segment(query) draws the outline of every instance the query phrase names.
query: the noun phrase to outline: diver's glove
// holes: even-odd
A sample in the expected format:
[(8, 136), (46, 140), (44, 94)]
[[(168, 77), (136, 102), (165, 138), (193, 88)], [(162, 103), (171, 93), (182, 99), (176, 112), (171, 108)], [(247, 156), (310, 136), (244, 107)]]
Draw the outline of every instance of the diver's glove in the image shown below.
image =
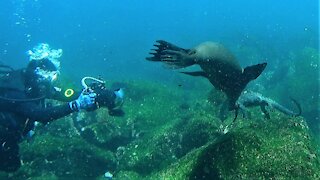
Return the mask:
[(82, 109), (89, 110), (93, 108), (95, 104), (95, 100), (97, 95), (93, 92), (87, 92), (83, 91), (80, 95), (77, 100), (70, 102), (69, 103), (69, 107), (74, 111), (78, 111)]
[(121, 87), (120, 89), (114, 91), (114, 93), (116, 96), (114, 103), (115, 103), (115, 107), (112, 109), (120, 109), (122, 106), (124, 102), (124, 91)]

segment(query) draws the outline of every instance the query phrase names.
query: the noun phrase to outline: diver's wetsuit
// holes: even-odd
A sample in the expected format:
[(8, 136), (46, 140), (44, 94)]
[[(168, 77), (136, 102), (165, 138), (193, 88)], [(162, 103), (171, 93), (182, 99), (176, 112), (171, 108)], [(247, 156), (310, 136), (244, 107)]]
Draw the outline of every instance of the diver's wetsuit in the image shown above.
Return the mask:
[[(18, 143), (21, 142), (28, 132), (34, 128), (34, 122), (37, 121), (42, 123), (46, 123), (63, 117), (73, 112), (68, 103), (51, 107), (45, 107), (44, 102), (45, 99), (53, 99), (68, 102), (76, 99), (79, 95), (81, 91), (79, 91), (72, 96), (67, 98), (64, 95), (64, 91), (60, 91), (54, 90), (46, 96), (41, 98), (34, 96), (34, 95), (30, 97), (26, 91), (26, 87), (21, 87), (21, 85), (25, 83), (19, 81), (24, 81), (23, 71), (14, 71), (15, 75), (6, 77), (5, 83), (0, 81), (0, 171), (12, 172), (17, 170), (21, 165), (20, 160)], [(113, 91), (105, 89), (95, 90), (97, 94), (96, 102), (103, 106), (111, 109), (115, 106), (114, 102), (116, 97)], [(97, 106), (93, 109), (99, 108)], [(32, 100), (31, 98), (36, 98)]]

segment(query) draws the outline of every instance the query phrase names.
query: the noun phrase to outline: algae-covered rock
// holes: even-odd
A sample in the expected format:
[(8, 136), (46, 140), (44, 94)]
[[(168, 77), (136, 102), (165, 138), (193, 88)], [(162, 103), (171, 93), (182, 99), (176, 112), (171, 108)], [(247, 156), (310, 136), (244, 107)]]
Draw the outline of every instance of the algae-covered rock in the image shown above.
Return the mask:
[(49, 134), (45, 134), (34, 138), (33, 142), (27, 143), (23, 143), (21, 146), (22, 159), (24, 163), (17, 173), (16, 171), (15, 177), (40, 177), (47, 176), (48, 172), (54, 176), (67, 178), (76, 177), (82, 178), (87, 177), (96, 177), (102, 174), (109, 169), (115, 169), (116, 164), (116, 160), (114, 156), (111, 152), (102, 150), (96, 147), (90, 145), (81, 139), (80, 136), (71, 137), (67, 139), (56, 137)]
[(175, 179), (271, 179), (291, 179), (295, 178), (304, 179), (316, 179), (320, 178), (320, 162), (319, 157), (309, 135), (309, 130), (306, 124), (302, 118), (288, 118), (284, 116), (279, 116), (269, 121), (251, 122), (242, 122), (228, 133), (191, 152), (167, 169), (154, 174), (150, 178), (162, 177), (162, 179), (170, 179), (175, 176)]
[(138, 172), (139, 174), (146, 175), (153, 171), (157, 170), (162, 167), (162, 168), (169, 164), (173, 162), (177, 159), (175, 155), (180, 147), (178, 146), (180, 139), (180, 134), (170, 131), (170, 127), (164, 127), (153, 136), (145, 136), (144, 140), (136, 141), (128, 146), (124, 148), (122, 153), (120, 156), (120, 169), (125, 170)]
[(137, 172), (142, 175), (146, 176), (151, 173), (162, 169), (178, 160), (180, 158), (184, 156), (193, 149), (200, 147), (213, 140), (218, 134), (220, 121), (210, 114), (206, 113), (202, 110), (189, 109), (191, 113), (183, 115), (175, 120), (175, 123), (161, 128), (154, 131), (153, 134), (131, 144), (123, 149), (123, 153), (120, 162), (120, 169), (128, 170)]
[(117, 180), (141, 180), (143, 177), (136, 172), (132, 171), (121, 171), (121, 173), (120, 171), (114, 179)]
[[(313, 179), (319, 178), (319, 155), (315, 148), (309, 135), (309, 129), (303, 118), (291, 118), (276, 112), (270, 112), (271, 120), (265, 120), (260, 110), (256, 108), (250, 109), (253, 115), (251, 119), (238, 118), (234, 125), (230, 126), (228, 134), (221, 134), (221, 128), (222, 123), (217, 116), (217, 107), (213, 100), (221, 95), (211, 92), (211, 99), (202, 98), (186, 100), (177, 89), (155, 84), (139, 82), (127, 85), (128, 91), (128, 97), (123, 107), (126, 113), (124, 117), (110, 117), (106, 109), (101, 109), (95, 112), (75, 114), (44, 126), (37, 127), (36, 136), (30, 143), (25, 142), (21, 144), (21, 153), (23, 165), (18, 172), (11, 174), (0, 174), (0, 178), (29, 179), (27, 178), (46, 179), (74, 178), (79, 179), (106, 179), (102, 176), (108, 171), (114, 175), (114, 179), (267, 179), (271, 178), (282, 179), (302, 178)], [(229, 117), (223, 124), (230, 124), (233, 119), (233, 112)]]
[(206, 113), (206, 111), (197, 109), (199, 110), (193, 111), (194, 112), (193, 116), (188, 119), (183, 119), (174, 126), (176, 132), (180, 132), (180, 136), (181, 138), (179, 144), (181, 148), (177, 154), (178, 158), (182, 157), (194, 149), (202, 146), (213, 140), (218, 136), (220, 135), (220, 127), (221, 123), (219, 119), (218, 119), (210, 113)]

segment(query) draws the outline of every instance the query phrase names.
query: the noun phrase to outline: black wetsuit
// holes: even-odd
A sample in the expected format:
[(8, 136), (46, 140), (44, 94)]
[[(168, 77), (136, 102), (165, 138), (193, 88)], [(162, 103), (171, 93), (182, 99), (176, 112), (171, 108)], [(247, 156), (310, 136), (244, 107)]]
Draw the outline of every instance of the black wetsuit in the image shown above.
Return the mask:
[[(43, 123), (47, 123), (65, 116), (73, 112), (68, 103), (66, 103), (76, 99), (79, 95), (81, 91), (80, 91), (69, 97), (64, 96), (64, 91), (60, 91), (54, 87), (52, 91), (45, 96), (41, 97), (34, 94), (30, 95), (27, 91), (27, 88), (24, 84), (25, 79), (23, 70), (19, 71), (15, 71), (1, 80), (0, 81), (0, 171), (12, 172), (17, 170), (21, 166), (19, 154), (19, 148), (18, 144), (22, 141), (29, 131), (34, 128), (34, 122), (37, 121)], [(115, 106), (114, 102), (116, 97), (113, 91), (105, 89), (96, 89), (97, 96), (96, 101), (101, 106), (107, 107), (110, 111)], [(53, 99), (66, 102), (59, 105), (46, 108), (44, 103), (45, 99)], [(94, 109), (98, 108), (97, 105)]]

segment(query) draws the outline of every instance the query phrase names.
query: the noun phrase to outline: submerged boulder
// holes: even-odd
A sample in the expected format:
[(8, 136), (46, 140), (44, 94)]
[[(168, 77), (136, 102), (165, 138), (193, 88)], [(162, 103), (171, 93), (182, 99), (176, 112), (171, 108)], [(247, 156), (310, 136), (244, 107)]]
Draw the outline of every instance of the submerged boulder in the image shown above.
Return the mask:
[(79, 135), (63, 139), (63, 138), (53, 136), (49, 134), (43, 134), (43, 135), (35, 137), (33, 141), (29, 143), (25, 142), (21, 145), (21, 151), (23, 166), (12, 175), (16, 178), (24, 179), (40, 177), (38, 179), (54, 179), (53, 176), (57, 178), (70, 178), (74, 177), (89, 178), (94, 178), (99, 176), (108, 170), (114, 170), (116, 167), (116, 159), (112, 152), (103, 150), (89, 144), (80, 137)]
[(268, 121), (244, 122), (240, 123), (228, 133), (223, 135), (203, 146), (189, 153), (174, 164), (163, 170), (153, 174), (150, 178), (162, 177), (164, 179), (171, 179), (168, 177), (175, 177), (175, 179), (257, 179), (261, 178), (272, 179), (288, 179), (297, 178), (316, 179), (320, 178), (320, 163), (319, 156), (309, 134), (309, 130), (303, 118), (290, 118), (283, 116), (278, 117)]
[(204, 111), (193, 111), (189, 114), (185, 114), (172, 122), (175, 122), (154, 131), (154, 133), (132, 143), (128, 146), (124, 148), (120, 158), (119, 169), (129, 171), (134, 171), (139, 173), (140, 175), (147, 176), (154, 172), (156, 172), (165, 168), (187, 154), (194, 149), (202, 146), (215, 139), (218, 134), (219, 124), (219, 120), (209, 114), (204, 114)]

